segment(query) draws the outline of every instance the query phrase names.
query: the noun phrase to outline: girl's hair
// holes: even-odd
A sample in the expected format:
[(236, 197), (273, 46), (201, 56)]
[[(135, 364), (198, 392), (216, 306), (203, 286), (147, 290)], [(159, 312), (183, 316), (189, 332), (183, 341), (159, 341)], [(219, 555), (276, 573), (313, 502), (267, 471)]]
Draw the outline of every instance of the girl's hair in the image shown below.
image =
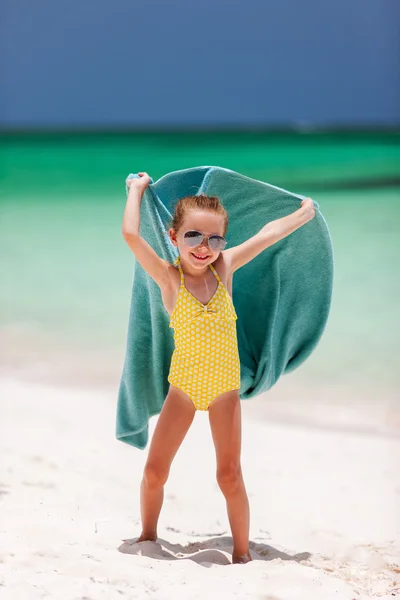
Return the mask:
[(180, 199), (176, 204), (172, 221), (170, 226), (176, 233), (182, 225), (184, 218), (186, 212), (191, 209), (210, 211), (223, 216), (224, 218), (224, 237), (228, 227), (228, 214), (218, 197), (203, 195), (195, 195), (191, 196), (187, 196)]

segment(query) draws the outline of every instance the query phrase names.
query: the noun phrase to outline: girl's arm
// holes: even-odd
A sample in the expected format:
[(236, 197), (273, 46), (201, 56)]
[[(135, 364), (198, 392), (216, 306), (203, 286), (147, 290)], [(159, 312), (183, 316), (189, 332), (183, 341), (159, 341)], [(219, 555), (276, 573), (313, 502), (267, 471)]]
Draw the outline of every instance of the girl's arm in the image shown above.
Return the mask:
[(130, 188), (123, 218), (122, 229), (122, 233), (125, 240), (140, 264), (161, 288), (170, 284), (169, 271), (170, 264), (161, 258), (145, 240), (140, 235), (140, 209), (142, 197), (145, 190), (149, 184), (150, 178), (146, 173), (142, 172), (138, 173), (141, 179), (128, 179), (126, 182)]
[(265, 249), (287, 236), (315, 217), (315, 208), (312, 200), (308, 198), (302, 201), (300, 209), (285, 217), (269, 222), (261, 229), (259, 233), (237, 246), (223, 251), (223, 257), (226, 262), (228, 270), (232, 273), (252, 260)]

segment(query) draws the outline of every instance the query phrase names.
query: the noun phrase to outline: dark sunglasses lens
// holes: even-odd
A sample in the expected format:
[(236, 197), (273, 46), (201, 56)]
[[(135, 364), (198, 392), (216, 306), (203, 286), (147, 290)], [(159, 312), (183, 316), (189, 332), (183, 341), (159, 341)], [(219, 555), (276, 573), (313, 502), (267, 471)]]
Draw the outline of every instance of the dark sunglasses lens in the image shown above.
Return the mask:
[(184, 240), (186, 245), (193, 248), (197, 246), (201, 243), (203, 239), (203, 235), (199, 232), (195, 231), (189, 231), (184, 234)]
[(210, 236), (208, 243), (209, 243), (210, 248), (211, 248), (215, 251), (222, 251), (225, 247), (227, 242), (226, 241), (223, 237), (217, 236)]

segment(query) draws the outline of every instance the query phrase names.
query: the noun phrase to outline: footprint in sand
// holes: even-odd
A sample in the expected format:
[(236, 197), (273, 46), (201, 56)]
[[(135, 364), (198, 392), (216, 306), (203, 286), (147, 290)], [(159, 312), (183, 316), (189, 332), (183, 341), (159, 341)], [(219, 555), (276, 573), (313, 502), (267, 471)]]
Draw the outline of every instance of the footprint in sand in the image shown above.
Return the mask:
[(38, 482), (21, 481), (22, 485), (29, 487), (35, 487), (45, 489), (56, 489), (56, 486), (51, 482), (36, 481)]
[(5, 484), (1, 482), (0, 483), (0, 497), (9, 494), (8, 486)]

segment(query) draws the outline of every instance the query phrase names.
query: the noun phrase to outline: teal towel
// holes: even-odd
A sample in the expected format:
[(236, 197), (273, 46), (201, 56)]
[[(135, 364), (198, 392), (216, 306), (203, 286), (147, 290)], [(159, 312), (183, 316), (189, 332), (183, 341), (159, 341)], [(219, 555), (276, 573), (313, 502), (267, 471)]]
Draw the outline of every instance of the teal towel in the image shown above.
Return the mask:
[[(282, 374), (292, 371), (304, 362), (316, 346), (326, 325), (331, 302), (333, 278), (333, 254), (330, 234), (316, 201), (314, 218), (291, 234), (265, 250), (249, 263), (235, 272), (233, 279), (233, 300), (238, 317), (237, 326), (241, 373), (240, 399), (251, 398), (271, 388)], [(303, 197), (221, 167), (198, 167), (169, 173), (147, 187), (142, 200), (140, 234), (162, 258), (172, 263), (177, 257), (177, 250), (169, 240), (168, 227), (177, 200), (187, 195), (204, 194), (218, 196), (228, 212), (227, 248), (236, 246), (257, 233), (268, 222), (290, 214), (299, 208)], [(133, 287), (128, 328), (126, 354), (118, 398), (116, 436), (120, 440), (142, 449), (148, 444), (148, 419), (161, 411), (169, 386), (167, 379), (174, 346), (173, 331), (169, 326), (169, 316), (163, 304), (159, 287), (136, 260), (134, 260)]]

